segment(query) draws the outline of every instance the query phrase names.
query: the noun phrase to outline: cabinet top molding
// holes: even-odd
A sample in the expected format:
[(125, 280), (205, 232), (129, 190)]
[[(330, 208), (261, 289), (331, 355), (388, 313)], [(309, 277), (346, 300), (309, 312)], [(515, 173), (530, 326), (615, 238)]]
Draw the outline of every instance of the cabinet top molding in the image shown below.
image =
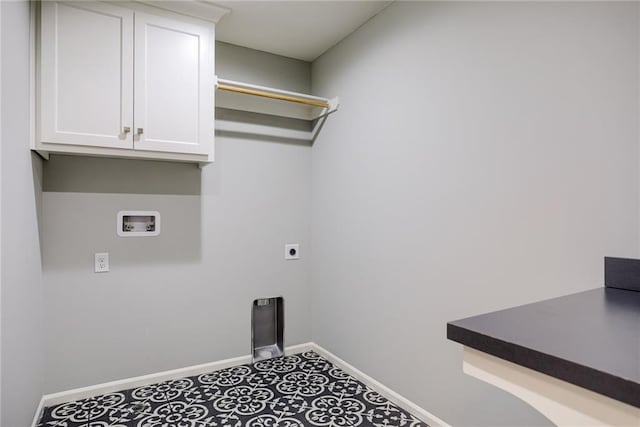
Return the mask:
[(133, 2), (152, 6), (161, 9), (204, 20), (211, 22), (215, 24), (224, 16), (230, 12), (230, 9), (219, 6), (207, 0), (136, 0)]

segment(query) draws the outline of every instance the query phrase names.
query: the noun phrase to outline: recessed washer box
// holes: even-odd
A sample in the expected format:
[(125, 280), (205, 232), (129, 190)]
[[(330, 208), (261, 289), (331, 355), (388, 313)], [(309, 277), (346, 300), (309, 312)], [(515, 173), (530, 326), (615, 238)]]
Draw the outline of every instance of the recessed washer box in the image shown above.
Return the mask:
[(160, 233), (160, 214), (156, 211), (119, 211), (117, 218), (117, 235), (123, 237), (145, 237), (158, 236)]

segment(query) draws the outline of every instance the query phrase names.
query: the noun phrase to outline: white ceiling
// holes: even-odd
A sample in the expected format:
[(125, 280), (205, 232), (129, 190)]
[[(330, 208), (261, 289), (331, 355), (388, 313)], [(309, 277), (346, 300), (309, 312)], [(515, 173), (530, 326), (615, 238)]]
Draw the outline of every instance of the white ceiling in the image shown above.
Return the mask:
[(392, 1), (319, 1), (315, 0), (295, 1), (226, 1), (208, 0), (231, 11), (216, 24), (216, 39), (225, 42), (302, 60), (312, 61), (333, 46), (387, 6)]

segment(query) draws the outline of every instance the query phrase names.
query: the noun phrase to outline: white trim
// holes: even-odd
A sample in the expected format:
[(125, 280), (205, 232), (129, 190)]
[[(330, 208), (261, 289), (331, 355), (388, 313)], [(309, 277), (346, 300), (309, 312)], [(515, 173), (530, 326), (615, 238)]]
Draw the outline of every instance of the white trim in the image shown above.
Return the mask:
[(32, 427), (36, 427), (40, 419), (40, 418), (45, 406), (45, 396), (43, 396), (40, 400), (39, 404), (36, 410), (33, 421), (32, 422)]
[[(128, 378), (90, 386), (44, 395), (41, 400), (34, 418), (32, 427), (36, 426), (43, 408), (62, 403), (97, 396), (103, 394), (142, 386), (159, 382), (211, 372), (235, 366), (251, 363), (251, 354), (228, 359), (141, 376)], [(284, 351), (286, 355), (305, 352), (312, 350), (366, 385), (370, 387), (401, 408), (409, 412), (432, 426), (450, 427), (450, 425), (421, 407), (359, 370), (322, 347), (312, 342), (286, 347)]]
[(140, 150), (134, 150), (111, 148), (86, 146), (82, 147), (82, 152), (79, 151), (77, 146), (66, 144), (50, 143), (38, 142), (36, 150), (43, 157), (51, 154), (74, 155), (78, 156), (123, 158), (127, 158), (131, 159), (135, 158), (161, 161), (166, 160), (174, 162), (207, 163), (213, 162), (213, 156), (209, 155), (201, 155), (161, 152), (156, 152)]
[[(62, 403), (83, 399), (103, 394), (142, 386), (159, 382), (211, 372), (235, 366), (251, 363), (252, 359), (250, 355), (247, 355), (171, 370), (135, 377), (128, 378), (80, 388), (54, 393), (44, 395), (35, 417), (36, 422), (42, 407), (56, 405)], [(303, 352), (313, 349), (313, 343), (305, 343), (285, 348), (285, 354), (289, 354)]]
[(450, 425), (413, 402), (371, 377), (317, 344), (313, 343), (313, 350), (318, 354), (374, 390), (393, 403), (425, 422), (431, 426), (435, 426), (450, 427)]
[[(3, 54), (2, 49), (2, 42), (1, 44), (2, 36), (1, 26), (2, 16), (2, 6), (0, 3), (0, 211), (1, 213), (2, 201), (1, 192), (2, 186), (2, 178), (1, 180), (2, 172), (2, 165), (1, 161), (2, 155), (1, 156), (2, 148), (2, 130), (3, 128), (1, 124), (3, 98), (2, 100), (2, 58)], [(1, 364), (2, 345), (0, 339), (0, 385), (2, 382), (2, 374), (1, 370), (2, 362)], [(0, 423), (2, 419), (2, 405), (1, 386), (0, 389)], [(0, 289), (2, 289), (1, 282), (1, 243), (0, 246)], [(0, 293), (0, 331), (1, 329), (1, 292)], [(1, 236), (2, 232), (1, 227), (1, 220), (0, 223), (0, 242), (2, 241)]]
[(197, 375), (251, 362), (250, 356), (240, 356), (234, 358), (176, 369), (135, 377), (128, 378), (90, 386), (44, 395), (45, 406), (50, 406), (58, 404), (92, 397), (107, 393), (138, 387), (155, 383), (190, 376)]
[(285, 355), (287, 355), (306, 352), (311, 350), (314, 348), (315, 344), (312, 342), (308, 342), (302, 344), (291, 346), (285, 348)]
[(203, 1), (196, 0), (194, 1), (180, 1), (158, 0), (134, 0), (134, 1), (161, 9), (195, 18), (206, 20), (215, 24), (223, 17), (231, 12), (231, 9), (225, 8), (207, 0)]

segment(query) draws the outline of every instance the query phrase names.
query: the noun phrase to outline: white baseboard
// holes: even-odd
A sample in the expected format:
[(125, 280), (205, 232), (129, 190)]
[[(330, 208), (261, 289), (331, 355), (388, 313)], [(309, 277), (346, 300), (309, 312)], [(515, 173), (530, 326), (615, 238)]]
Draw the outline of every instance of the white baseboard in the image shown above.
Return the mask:
[(390, 401), (433, 427), (437, 426), (444, 427), (450, 427), (450, 425), (413, 402), (371, 377), (317, 344), (313, 343), (312, 348), (315, 352), (358, 380), (371, 388)]
[[(198, 375), (240, 365), (251, 363), (252, 359), (252, 355), (246, 355), (218, 361), (171, 370), (135, 377), (128, 378), (80, 388), (44, 395), (41, 400), (40, 404), (34, 418), (33, 427), (37, 425), (41, 413), (43, 408), (63, 403), (92, 397), (108, 393), (139, 387), (160, 382), (186, 377)], [(314, 347), (312, 342), (291, 346), (285, 348), (285, 354), (290, 354), (308, 351)]]
[(36, 427), (38, 423), (45, 406), (45, 397), (43, 396), (40, 401), (34, 416), (34, 418), (32, 422), (32, 427)]
[[(44, 395), (41, 400), (34, 418), (32, 427), (37, 425), (43, 408), (63, 403), (92, 397), (104, 394), (143, 386), (169, 380), (198, 375), (252, 362), (251, 354), (228, 359), (141, 376), (128, 378), (90, 386)], [(301, 353), (312, 350), (366, 385), (370, 387), (401, 408), (411, 413), (420, 419), (432, 426), (450, 427), (447, 423), (422, 408), (351, 365), (315, 343), (310, 342), (285, 348), (285, 354)]]

